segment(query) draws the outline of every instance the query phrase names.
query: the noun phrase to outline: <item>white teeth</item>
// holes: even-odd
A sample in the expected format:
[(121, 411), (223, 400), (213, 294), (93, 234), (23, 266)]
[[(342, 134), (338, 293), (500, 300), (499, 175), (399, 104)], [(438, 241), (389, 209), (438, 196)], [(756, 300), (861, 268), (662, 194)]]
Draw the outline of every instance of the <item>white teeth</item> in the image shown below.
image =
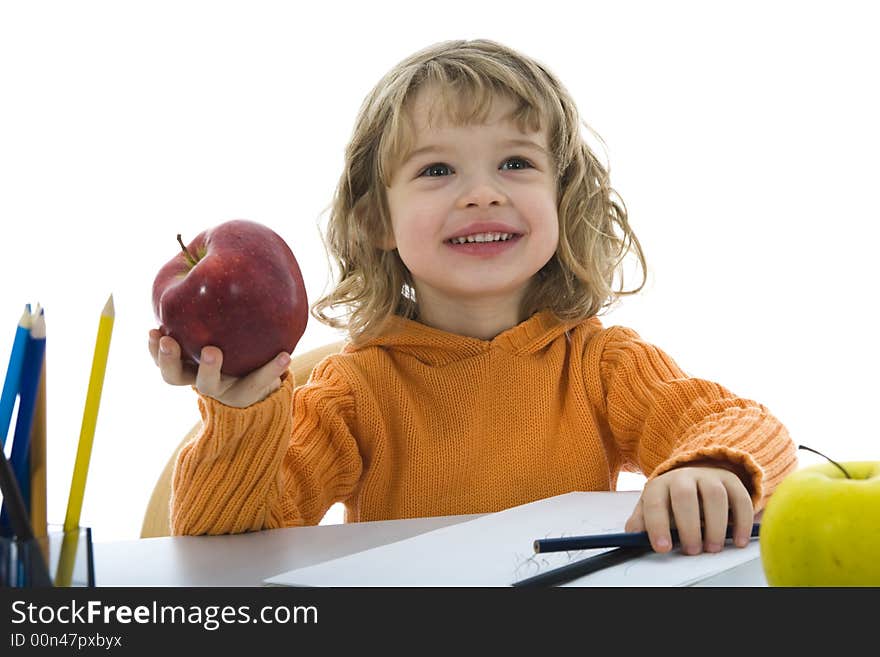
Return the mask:
[(511, 238), (514, 234), (506, 233), (481, 233), (454, 238), (448, 241), (454, 244), (460, 244), (478, 242), (478, 243), (496, 241), (506, 241)]

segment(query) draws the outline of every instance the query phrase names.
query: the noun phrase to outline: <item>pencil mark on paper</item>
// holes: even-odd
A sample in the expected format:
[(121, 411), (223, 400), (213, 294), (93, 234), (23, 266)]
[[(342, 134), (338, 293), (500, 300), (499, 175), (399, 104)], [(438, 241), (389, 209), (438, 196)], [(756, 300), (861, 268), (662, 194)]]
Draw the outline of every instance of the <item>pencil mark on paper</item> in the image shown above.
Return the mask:
[(582, 551), (573, 551), (553, 553), (541, 553), (530, 555), (524, 555), (520, 553), (514, 555), (514, 578), (520, 578), (527, 576), (539, 574), (545, 571), (557, 568), (568, 564), (579, 559), (586, 553), (592, 552), (589, 550)]
[[(549, 552), (529, 554), (518, 553), (514, 554), (514, 569), (513, 576), (515, 580), (539, 574), (545, 571), (555, 569), (604, 551), (604, 548), (594, 550), (580, 550), (560, 552)], [(594, 526), (590, 526), (588, 521), (584, 521), (581, 525), (586, 525), (586, 533), (594, 534), (611, 533), (619, 531), (618, 527), (608, 527), (598, 528)], [(574, 535), (570, 532), (558, 532), (548, 531), (543, 535), (543, 539), (552, 538), (563, 538)]]

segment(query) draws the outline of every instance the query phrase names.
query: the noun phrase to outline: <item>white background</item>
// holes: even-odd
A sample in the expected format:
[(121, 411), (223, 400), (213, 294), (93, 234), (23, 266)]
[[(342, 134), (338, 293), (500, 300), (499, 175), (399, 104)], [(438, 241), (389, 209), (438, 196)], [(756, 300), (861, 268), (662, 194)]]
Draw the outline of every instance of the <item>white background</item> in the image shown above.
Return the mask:
[[(650, 263), (649, 287), (604, 318), (605, 324), (627, 324), (671, 354), (685, 369), (764, 403), (786, 423), (795, 439), (843, 461), (880, 459), (875, 418), (880, 360), (876, 298), (880, 129), (875, 66), (880, 56), (867, 3), (740, 2), (719, 7), (697, 2), (486, 2), (399, 3), (175, 2), (3, 2), (0, 6), (0, 224), (0, 361), (4, 371), (16, 323), (26, 302), (44, 304), (48, 328), (49, 521), (63, 521), (100, 309), (112, 291), (117, 313), (82, 515), (99, 541), (137, 537), (149, 493), (169, 454), (198, 416), (194, 392), (163, 384), (146, 349), (147, 330), (154, 325), (150, 295), (154, 274), (177, 252), (176, 233), (188, 240), (205, 228), (238, 216), (268, 224), (288, 241), (301, 264), (312, 301), (323, 291), (329, 271), (317, 229), (341, 170), (343, 151), (361, 101), (382, 74), (405, 56), (431, 43), (452, 38), (492, 38), (519, 49), (553, 69), (574, 96), (584, 118), (606, 141), (612, 176)], [(299, 352), (341, 336), (311, 319)]]

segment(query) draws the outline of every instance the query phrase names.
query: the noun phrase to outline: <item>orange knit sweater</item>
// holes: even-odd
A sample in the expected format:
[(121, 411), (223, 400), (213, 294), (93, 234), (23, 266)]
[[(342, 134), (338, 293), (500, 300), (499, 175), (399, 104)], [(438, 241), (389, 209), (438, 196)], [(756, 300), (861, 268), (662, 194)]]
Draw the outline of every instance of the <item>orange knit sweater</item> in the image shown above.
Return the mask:
[(347, 521), (490, 512), (571, 491), (613, 491), (621, 469), (643, 472), (651, 478), (691, 460), (714, 459), (734, 466), (743, 475), (758, 510), (780, 479), (796, 466), (795, 448), (783, 425), (760, 404), (736, 396), (718, 384), (687, 376), (666, 354), (625, 327), (603, 328), (598, 319), (566, 323), (543, 311), (488, 341), (452, 334), (397, 317), (384, 336), (321, 361), (305, 384), (295, 388), (289, 376), (270, 397), (245, 409), (230, 408), (208, 397), (198, 398), (204, 429), (180, 451), (173, 478), (172, 525), (173, 534), (217, 534), (318, 523), (333, 502), (345, 502)]

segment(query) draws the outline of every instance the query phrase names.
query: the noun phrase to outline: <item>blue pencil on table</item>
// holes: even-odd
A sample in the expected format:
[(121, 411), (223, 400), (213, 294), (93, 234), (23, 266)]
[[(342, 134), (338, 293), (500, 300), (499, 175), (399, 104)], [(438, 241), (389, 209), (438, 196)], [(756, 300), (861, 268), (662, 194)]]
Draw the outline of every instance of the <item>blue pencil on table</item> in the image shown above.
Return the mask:
[(20, 319), (16, 330), (11, 353), (0, 398), (0, 449), (4, 446), (11, 421), (15, 400), (18, 395), (22, 368), (24, 363), (26, 350), (30, 332), (31, 320), (30, 306), (27, 305)]
[[(615, 533), (540, 539), (534, 541), (534, 552), (539, 553), (567, 551), (603, 548), (632, 547), (650, 547), (650, 541), (647, 532), (630, 532), (626, 533)], [(760, 523), (753, 523), (750, 536), (755, 537), (759, 536)], [(673, 545), (679, 544), (678, 532), (673, 529), (671, 535)], [(732, 528), (729, 527), (726, 533), (726, 539), (732, 538)]]

